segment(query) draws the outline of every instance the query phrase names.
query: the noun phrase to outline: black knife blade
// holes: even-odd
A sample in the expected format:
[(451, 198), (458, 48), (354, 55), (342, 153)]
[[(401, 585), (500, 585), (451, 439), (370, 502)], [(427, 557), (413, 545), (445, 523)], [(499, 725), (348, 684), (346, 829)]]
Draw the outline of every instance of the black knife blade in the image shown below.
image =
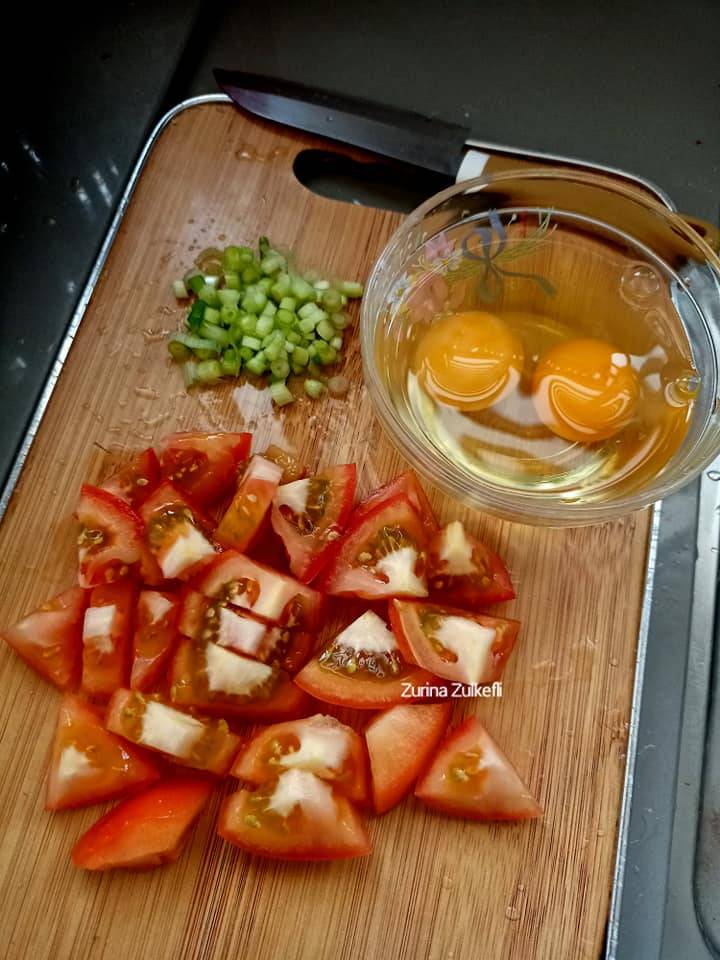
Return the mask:
[(234, 70), (214, 69), (214, 76), (220, 87), (236, 104), (252, 113), (274, 121), (381, 154), (414, 166), (440, 173), (454, 180), (462, 159), (464, 145), (469, 136), (469, 129), (437, 119), (359, 99), (318, 90), (296, 83)]

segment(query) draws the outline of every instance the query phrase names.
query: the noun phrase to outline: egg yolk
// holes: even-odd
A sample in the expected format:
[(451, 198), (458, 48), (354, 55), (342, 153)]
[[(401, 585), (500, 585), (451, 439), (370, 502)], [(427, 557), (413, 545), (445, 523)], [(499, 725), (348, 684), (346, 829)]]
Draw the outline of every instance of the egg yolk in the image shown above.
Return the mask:
[(425, 391), (437, 401), (468, 411), (481, 410), (490, 406), (515, 389), (519, 381), (523, 363), (523, 349), (519, 338), (495, 315), (480, 311), (465, 311), (442, 317), (429, 326), (417, 343), (413, 359), (413, 369)]
[(558, 344), (543, 355), (537, 365), (533, 379), (533, 399), (538, 416), (553, 433), (567, 440), (575, 442), (592, 442), (610, 438), (626, 426), (633, 417), (640, 396), (640, 386), (627, 354), (614, 348), (611, 344), (595, 339), (577, 339)]

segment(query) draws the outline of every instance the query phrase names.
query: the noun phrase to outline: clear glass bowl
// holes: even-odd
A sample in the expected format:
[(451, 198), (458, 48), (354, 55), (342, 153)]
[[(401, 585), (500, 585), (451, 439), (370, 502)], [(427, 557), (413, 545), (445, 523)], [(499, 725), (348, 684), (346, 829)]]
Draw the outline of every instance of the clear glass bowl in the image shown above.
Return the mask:
[[(696, 477), (720, 452), (720, 409), (718, 372), (720, 353), (720, 259), (688, 223), (639, 189), (611, 177), (561, 168), (502, 172), (464, 182), (435, 195), (409, 215), (387, 244), (370, 277), (362, 304), (361, 335), (365, 379), (376, 413), (398, 450), (432, 483), (454, 498), (494, 515), (520, 522), (556, 526), (582, 525), (612, 519), (648, 505), (668, 495)], [(640, 326), (653, 320), (643, 304), (649, 293), (665, 298), (661, 336), (680, 338), (700, 378), (688, 430), (671, 458), (643, 478), (609, 486), (605, 492), (515, 486), (502, 476), (480, 476), (438, 442), (419, 417), (407, 391), (407, 346), (413, 336), (411, 317), (396, 310), (398, 299), (429, 262), (440, 262), (447, 236), (486, 235), (492, 227), (532, 216), (539, 225), (548, 217), (567, 234), (606, 250), (614, 270), (582, 277), (592, 296), (592, 285), (615, 285)], [(565, 280), (561, 273), (552, 278), (562, 297)]]

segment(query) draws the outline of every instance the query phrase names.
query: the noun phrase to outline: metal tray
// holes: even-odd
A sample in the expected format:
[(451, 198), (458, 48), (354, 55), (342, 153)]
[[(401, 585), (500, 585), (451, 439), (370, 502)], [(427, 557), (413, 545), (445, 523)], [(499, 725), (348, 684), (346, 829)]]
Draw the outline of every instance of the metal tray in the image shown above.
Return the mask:
[[(719, 667), (713, 664), (720, 522), (720, 457), (700, 481), (654, 508), (649, 550), (628, 741), (626, 773), (606, 949), (606, 960), (700, 960), (720, 956), (720, 709), (712, 695), (720, 682)], [(140, 175), (155, 140), (173, 117), (193, 104), (230, 102), (223, 94), (211, 94), (182, 101), (159, 121), (140, 154), (62, 341), (52, 369), (0, 497), (0, 521), (5, 512), (54, 389)], [(504, 146), (475, 141), (471, 145), (482, 150), (577, 163), (573, 158), (523, 153)], [(623, 174), (649, 189), (672, 210), (675, 206), (661, 189), (641, 178)]]

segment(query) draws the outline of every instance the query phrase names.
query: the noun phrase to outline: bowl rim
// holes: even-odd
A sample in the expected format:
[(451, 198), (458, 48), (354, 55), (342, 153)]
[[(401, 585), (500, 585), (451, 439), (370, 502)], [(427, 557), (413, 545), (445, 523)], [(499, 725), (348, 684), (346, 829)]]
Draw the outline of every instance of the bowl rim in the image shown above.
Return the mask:
[[(580, 182), (608, 189), (646, 207), (664, 220), (695, 248), (720, 277), (720, 258), (698, 232), (678, 214), (638, 187), (608, 175), (577, 170), (571, 167), (545, 167), (500, 171), (461, 181), (433, 195), (409, 213), (390, 237), (375, 262), (367, 283), (361, 307), (360, 332), (363, 374), (375, 413), (395, 447), (431, 483), (452, 497), (489, 514), (515, 522), (558, 527), (589, 525), (609, 521), (647, 507), (682, 488), (700, 474), (717, 456), (718, 450), (711, 450), (688, 472), (611, 501), (563, 501), (562, 496), (548, 497), (548, 492), (532, 492), (496, 487), (485, 480), (463, 473), (451, 459), (410, 432), (390, 401), (375, 362), (375, 336), (377, 316), (370, 316), (368, 293), (381, 281), (387, 252), (400, 245), (418, 223), (431, 211), (452, 197), (506, 181), (544, 179)], [(713, 339), (708, 329), (711, 344)]]

